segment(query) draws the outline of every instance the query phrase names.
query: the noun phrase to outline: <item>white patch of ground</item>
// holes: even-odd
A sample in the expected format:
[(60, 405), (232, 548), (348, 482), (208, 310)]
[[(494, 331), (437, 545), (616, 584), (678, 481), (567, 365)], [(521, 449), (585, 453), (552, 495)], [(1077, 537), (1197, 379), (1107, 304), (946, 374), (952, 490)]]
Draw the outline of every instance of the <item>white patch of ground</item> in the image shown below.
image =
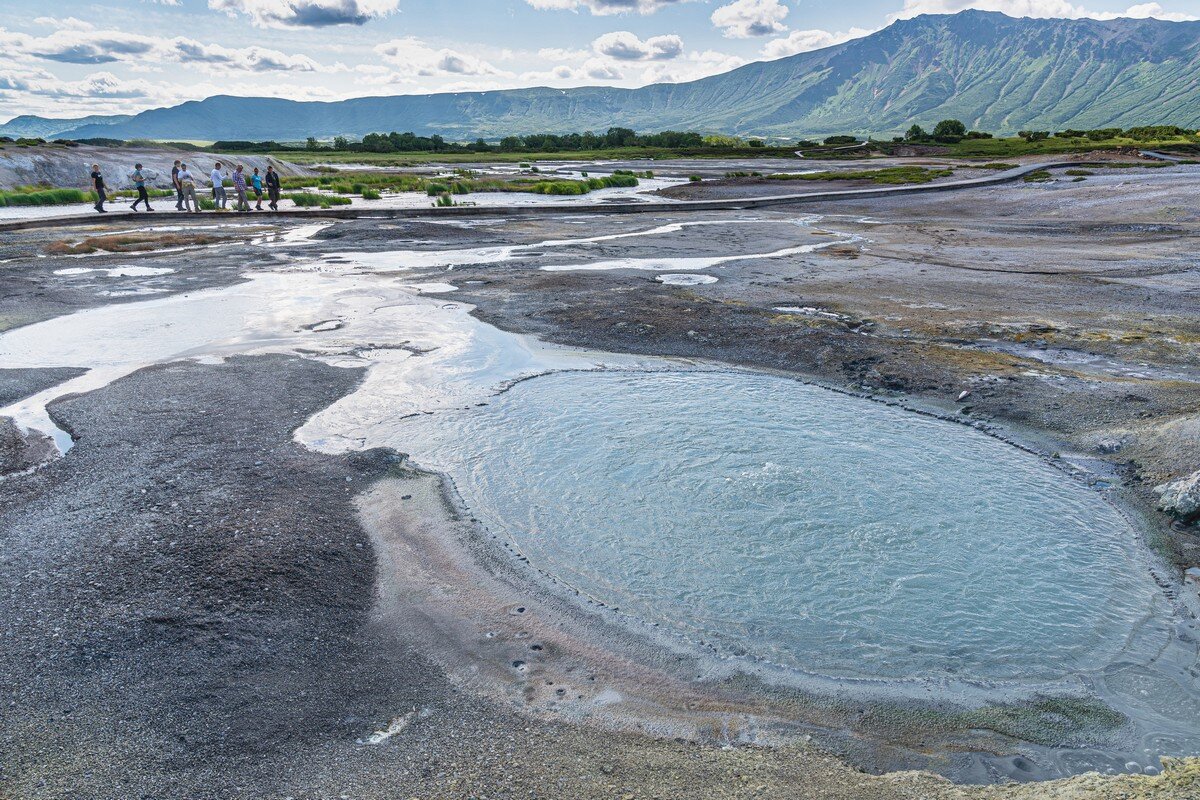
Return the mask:
[(664, 274), (656, 276), (655, 280), (666, 285), (687, 286), (691, 286), (711, 284), (718, 282), (718, 278), (714, 276), (699, 274)]
[(570, 265), (548, 265), (540, 268), (544, 271), (556, 272), (563, 271), (601, 271), (626, 269), (638, 270), (688, 272), (703, 270), (734, 262), (757, 259), (771, 259), (809, 253), (835, 245), (854, 243), (855, 237), (840, 240), (795, 246), (764, 253), (737, 254), (722, 256), (647, 258), (631, 257)]
[(52, 274), (60, 276), (75, 276), (93, 273), (103, 273), (110, 277), (144, 277), (170, 274), (176, 271), (170, 268), (157, 267), (143, 267), (127, 265), (109, 268), (68, 268), (57, 270)]

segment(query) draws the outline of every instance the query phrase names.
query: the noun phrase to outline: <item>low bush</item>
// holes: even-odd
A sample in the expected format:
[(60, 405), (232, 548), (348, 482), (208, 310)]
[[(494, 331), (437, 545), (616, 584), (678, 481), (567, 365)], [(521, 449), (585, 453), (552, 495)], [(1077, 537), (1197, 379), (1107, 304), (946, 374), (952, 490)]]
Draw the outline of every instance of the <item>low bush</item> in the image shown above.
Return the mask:
[(929, 169), (922, 167), (890, 167), (872, 170), (829, 171), (809, 173), (767, 175), (768, 180), (840, 181), (863, 180), (885, 185), (898, 185), (927, 183), (939, 178), (953, 176), (953, 171), (949, 169)]
[(32, 191), (20, 191), (0, 192), (0, 207), (11, 206), (41, 206), (88, 202), (95, 202), (95, 194), (77, 189), (43, 189)]
[(311, 193), (294, 193), (285, 196), (290, 200), (298, 207), (317, 207), (325, 209), (335, 205), (349, 205), (353, 202), (349, 197), (345, 197), (336, 195), (326, 195)]
[(378, 190), (369, 188), (362, 189), (361, 195), (364, 200), (379, 200), (382, 196)]

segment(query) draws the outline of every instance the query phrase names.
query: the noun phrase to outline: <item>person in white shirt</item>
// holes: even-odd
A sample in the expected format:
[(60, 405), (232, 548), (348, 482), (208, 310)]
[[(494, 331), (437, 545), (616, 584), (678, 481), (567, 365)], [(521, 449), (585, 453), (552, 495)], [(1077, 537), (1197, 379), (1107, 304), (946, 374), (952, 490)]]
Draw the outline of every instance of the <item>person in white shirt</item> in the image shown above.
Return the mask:
[(182, 202), (185, 210), (194, 213), (198, 213), (200, 208), (195, 189), (195, 179), (188, 169), (186, 164), (181, 164), (178, 176), (177, 175), (182, 198)]
[(221, 170), (222, 164), (218, 161), (211, 173), (210, 178), (212, 185), (212, 191), (214, 203), (216, 210), (225, 210), (227, 207), (227, 195), (223, 183), (224, 179)]

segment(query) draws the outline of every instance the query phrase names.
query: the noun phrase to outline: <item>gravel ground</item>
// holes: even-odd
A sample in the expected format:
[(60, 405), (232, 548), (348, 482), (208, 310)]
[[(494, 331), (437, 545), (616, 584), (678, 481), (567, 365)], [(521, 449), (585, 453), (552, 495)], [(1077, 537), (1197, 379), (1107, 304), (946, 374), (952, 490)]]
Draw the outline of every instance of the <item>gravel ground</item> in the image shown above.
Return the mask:
[[(310, 415), (352, 390), (362, 375), (291, 356), (155, 366), (53, 407), (54, 418), (79, 439), (67, 458), (0, 482), (4, 713), (0, 721), (0, 796), (18, 798), (375, 797), (1200, 798), (1200, 767), (1180, 763), (1158, 777), (1080, 778), (1030, 786), (960, 787), (926, 773), (864, 774), (802, 742), (776, 747), (722, 747), (562, 722), (477, 693), (432, 656), (430, 643), (376, 612), (378, 551), (355, 509), (368, 490), (414, 480), (388, 452), (331, 458), (294, 445), (290, 433)], [(449, 277), (489, 322), (567, 343), (612, 350), (700, 357), (806, 374), (842, 387), (937, 408), (1022, 437), (1124, 479), (1130, 499), (1150, 514), (1149, 483), (1197, 466), (1193, 422), (1198, 412), (1194, 253), (1195, 187), (1160, 172), (1138, 182), (1124, 174), (934, 197), (837, 204), (820, 226), (867, 241), (785, 259), (740, 262), (708, 271), (721, 281), (700, 287), (664, 287), (651, 272), (541, 272), (530, 267), (562, 259), (534, 249), (510, 261), (459, 269)], [(0, 269), (0, 330), (83, 308), (235, 282), (244, 270), (306, 263), (314, 252), (479, 246), (642, 230), (670, 219), (553, 219), (459, 225), (345, 222), (318, 234), (317, 243), (263, 251), (237, 230), (219, 247), (136, 257), (176, 272), (154, 277), (54, 276), (60, 267), (127, 264), (130, 257), (38, 258), (55, 231), (7, 236)], [(752, 225), (689, 229), (684, 240), (619, 240), (588, 245), (587, 259), (765, 251), (789, 242), (789, 213), (756, 214)], [(67, 371), (1, 370), (0, 400), (11, 401), (70, 376)], [(1196, 535), (1151, 517), (1182, 565), (1197, 563)], [(13, 450), (11, 426), (0, 437), (6, 473), (31, 455)], [(404, 613), (423, 615), (420, 595), (410, 596)], [(815, 308), (833, 316), (775, 311), (778, 307)], [(403, 512), (424, 519), (439, 512), (415, 505)], [(391, 726), (395, 732), (378, 745), (363, 742)], [(412, 279), (446, 279), (434, 270)]]

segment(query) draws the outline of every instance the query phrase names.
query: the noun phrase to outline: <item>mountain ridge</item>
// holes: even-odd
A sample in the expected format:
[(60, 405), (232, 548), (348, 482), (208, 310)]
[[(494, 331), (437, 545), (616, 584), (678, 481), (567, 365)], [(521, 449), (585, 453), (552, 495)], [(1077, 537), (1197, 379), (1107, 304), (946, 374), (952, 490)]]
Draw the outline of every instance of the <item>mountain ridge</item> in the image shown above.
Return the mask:
[(1007, 134), (1022, 129), (1128, 127), (1147, 123), (1200, 128), (1200, 23), (1124, 18), (1111, 20), (1014, 18), (995, 12), (965, 11), (950, 15), (922, 15), (897, 22), (866, 37), (773, 61), (756, 62), (695, 81), (627, 89), (597, 86), (562, 89), (543, 87), (477, 92), (367, 97), (338, 101), (299, 101), (222, 95), (144, 112), (122, 122), (83, 125), (55, 134), (61, 138), (248, 139), (287, 140), (397, 130), (455, 138), (606, 129), (614, 124), (644, 131), (682, 129), (746, 135), (805, 136), (845, 133), (892, 135), (915, 123), (928, 126), (943, 118), (958, 118), (973, 128)]

